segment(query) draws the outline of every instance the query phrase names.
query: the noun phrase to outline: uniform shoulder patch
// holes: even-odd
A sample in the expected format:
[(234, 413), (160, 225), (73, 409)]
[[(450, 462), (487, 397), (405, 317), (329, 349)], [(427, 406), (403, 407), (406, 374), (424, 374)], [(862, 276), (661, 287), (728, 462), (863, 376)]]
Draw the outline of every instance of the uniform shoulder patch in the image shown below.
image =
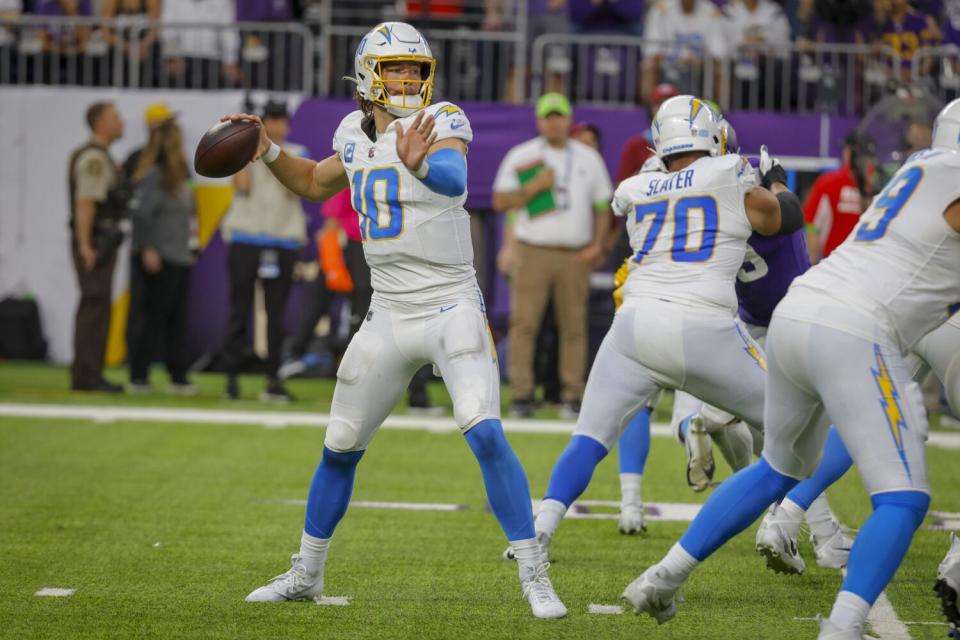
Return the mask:
[(463, 115), (463, 111), (458, 106), (451, 103), (447, 103), (437, 109), (433, 115), (434, 119), (437, 119), (443, 116), (450, 117), (457, 115)]
[(106, 169), (104, 160), (99, 157), (96, 156), (88, 158), (83, 164), (82, 171), (86, 176), (93, 178), (100, 178), (104, 173)]

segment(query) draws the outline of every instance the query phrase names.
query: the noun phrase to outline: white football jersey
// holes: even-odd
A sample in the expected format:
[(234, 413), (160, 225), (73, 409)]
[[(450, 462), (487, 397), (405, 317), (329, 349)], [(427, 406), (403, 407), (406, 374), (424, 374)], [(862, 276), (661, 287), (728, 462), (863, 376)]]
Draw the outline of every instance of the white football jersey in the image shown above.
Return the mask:
[(756, 173), (746, 160), (737, 155), (701, 158), (685, 169), (671, 173), (658, 171), (642, 172), (623, 181), (614, 193), (613, 208), (615, 214), (627, 217), (626, 225), (634, 255), (629, 261), (630, 272), (623, 289), (624, 305), (639, 297), (652, 297), (691, 305), (720, 307), (735, 313), (738, 304), (734, 286), (735, 278), (744, 261), (746, 241), (753, 231), (744, 206), (744, 195), (757, 186)]
[[(431, 190), (412, 174), (400, 160), (396, 151), (396, 121), (407, 131), (417, 115), (398, 119), (382, 134), (377, 134), (371, 122), (362, 128), (364, 114), (358, 110), (345, 117), (334, 134), (333, 147), (340, 158), (350, 181), (353, 208), (359, 213), (364, 253), (371, 270), (371, 283), (375, 292), (386, 299), (408, 302), (449, 299), (466, 289), (476, 289), (469, 216), (464, 207), (468, 193), (455, 197), (447, 197)], [(434, 118), (437, 139), (458, 138), (468, 143), (473, 139), (470, 124), (460, 107), (447, 102), (440, 102), (424, 109), (426, 116)], [(377, 138), (374, 142), (368, 135), (368, 130)]]
[(945, 209), (960, 197), (960, 153), (942, 149), (931, 149), (912, 155), (872, 203), (850, 235), (831, 255), (795, 280), (792, 286), (800, 294), (807, 290), (823, 292), (861, 312), (834, 318), (806, 318), (793, 304), (788, 316), (804, 320), (815, 321), (873, 339), (864, 332), (879, 319), (882, 326), (891, 329), (903, 350), (909, 350), (926, 334), (945, 322), (960, 306), (960, 235), (947, 224), (943, 216)]

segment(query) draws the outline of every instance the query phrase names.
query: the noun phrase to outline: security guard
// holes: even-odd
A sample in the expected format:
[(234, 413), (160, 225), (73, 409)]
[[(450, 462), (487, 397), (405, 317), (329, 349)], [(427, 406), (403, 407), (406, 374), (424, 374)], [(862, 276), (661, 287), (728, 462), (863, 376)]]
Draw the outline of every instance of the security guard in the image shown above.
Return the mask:
[(86, 121), (92, 132), (91, 138), (71, 154), (69, 162), (69, 184), (71, 211), (71, 247), (80, 290), (80, 297), (75, 322), (74, 345), (74, 360), (71, 372), (71, 388), (78, 391), (121, 392), (123, 387), (107, 382), (102, 375), (111, 311), (111, 285), (118, 247), (123, 239), (122, 225), (129, 198), (129, 186), (109, 154), (109, 146), (123, 136), (123, 122), (115, 106), (108, 102), (96, 102), (86, 111)]

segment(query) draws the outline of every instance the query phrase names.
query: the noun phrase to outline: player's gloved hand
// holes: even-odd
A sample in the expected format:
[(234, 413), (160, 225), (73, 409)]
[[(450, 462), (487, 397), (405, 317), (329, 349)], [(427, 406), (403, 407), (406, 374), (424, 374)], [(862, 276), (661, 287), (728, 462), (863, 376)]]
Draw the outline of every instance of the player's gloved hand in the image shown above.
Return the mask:
[(778, 159), (771, 156), (765, 144), (761, 148), (759, 169), (761, 177), (761, 183), (763, 187), (769, 189), (773, 183), (777, 182), (786, 185), (787, 181), (786, 173)]

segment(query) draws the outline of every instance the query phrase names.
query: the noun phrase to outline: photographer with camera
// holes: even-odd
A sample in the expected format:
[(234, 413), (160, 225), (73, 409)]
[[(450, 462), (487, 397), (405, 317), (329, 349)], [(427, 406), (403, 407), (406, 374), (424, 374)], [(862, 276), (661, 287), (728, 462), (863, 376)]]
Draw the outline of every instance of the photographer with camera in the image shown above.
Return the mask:
[(124, 238), (122, 226), (130, 194), (127, 182), (109, 154), (110, 145), (122, 137), (124, 124), (115, 106), (109, 102), (96, 102), (87, 109), (86, 118), (92, 137), (71, 154), (68, 168), (71, 212), (71, 248), (80, 290), (80, 298), (76, 314), (74, 340), (74, 359), (71, 371), (71, 389), (79, 391), (121, 392), (123, 388), (105, 380), (102, 375), (111, 311), (111, 286), (117, 251)]

